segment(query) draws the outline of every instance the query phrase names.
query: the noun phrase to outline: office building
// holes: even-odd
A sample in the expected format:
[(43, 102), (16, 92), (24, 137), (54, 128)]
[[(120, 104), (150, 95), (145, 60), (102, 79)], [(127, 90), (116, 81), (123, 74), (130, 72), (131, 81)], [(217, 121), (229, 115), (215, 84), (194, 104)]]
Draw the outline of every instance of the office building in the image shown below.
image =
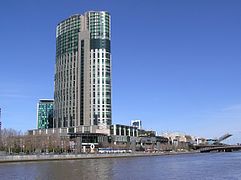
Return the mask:
[(104, 11), (91, 11), (81, 15), (74, 15), (62, 21), (57, 25), (56, 32), (56, 54), (55, 77), (55, 88), (54, 99), (55, 103), (54, 110), (54, 123), (57, 128), (66, 128), (71, 132), (94, 132), (93, 127), (96, 129), (108, 129), (112, 122), (111, 107), (111, 28), (111, 22), (109, 13)]
[(53, 128), (53, 107), (54, 101), (50, 99), (40, 99), (37, 105), (37, 128), (40, 129), (44, 129)]

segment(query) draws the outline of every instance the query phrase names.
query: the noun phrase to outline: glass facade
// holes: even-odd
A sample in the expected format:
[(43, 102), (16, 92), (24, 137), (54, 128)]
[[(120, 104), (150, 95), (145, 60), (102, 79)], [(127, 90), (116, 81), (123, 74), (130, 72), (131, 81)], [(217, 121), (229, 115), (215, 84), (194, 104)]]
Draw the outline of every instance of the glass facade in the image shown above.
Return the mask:
[(73, 127), (77, 124), (76, 119), (79, 115), (78, 111), (77, 100), (79, 90), (77, 85), (78, 81), (79, 61), (78, 62), (79, 52), (79, 33), (81, 30), (81, 23), (83, 18), (82, 15), (74, 15), (59, 23), (56, 29), (56, 53), (55, 76), (55, 89), (54, 98), (55, 102), (54, 115), (54, 120), (55, 118), (54, 125), (56, 127)]
[(74, 15), (76, 16), (72, 16), (68, 19), (62, 22), (57, 26), (56, 39), (56, 55), (57, 57), (62, 55), (66, 53), (74, 51), (74, 52), (78, 51), (78, 34), (80, 31), (81, 16), (79, 15)]
[(37, 106), (37, 128), (40, 129), (44, 129), (53, 128), (53, 107), (54, 101), (52, 100), (40, 100)]

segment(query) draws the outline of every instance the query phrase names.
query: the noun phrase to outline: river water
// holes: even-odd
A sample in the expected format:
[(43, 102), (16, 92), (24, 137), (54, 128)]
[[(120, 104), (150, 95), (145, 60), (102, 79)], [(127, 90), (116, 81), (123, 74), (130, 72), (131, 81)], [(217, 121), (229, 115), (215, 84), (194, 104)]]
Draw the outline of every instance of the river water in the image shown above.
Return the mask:
[(137, 179), (148, 180), (200, 180), (211, 180), (215, 179), (220, 180), (241, 180), (241, 152), (236, 152), (234, 153), (213, 153), (172, 155), (166, 156), (155, 156), (145, 157), (123, 158), (97, 159), (74, 160), (58, 161), (11, 163), (6, 163), (0, 164), (0, 180), (22, 179), (25, 180), (31, 179), (42, 180), (58, 180), (65, 179), (69, 180), (73, 179), (84, 180), (93, 180), (97, 179), (104, 180), (112, 179), (117, 180), (133, 180)]

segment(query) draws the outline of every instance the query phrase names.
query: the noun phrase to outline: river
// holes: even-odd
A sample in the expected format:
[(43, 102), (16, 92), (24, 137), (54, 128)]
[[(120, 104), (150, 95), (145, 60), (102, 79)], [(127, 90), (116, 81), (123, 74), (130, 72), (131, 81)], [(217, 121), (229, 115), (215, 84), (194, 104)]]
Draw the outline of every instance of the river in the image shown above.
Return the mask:
[(90, 159), (75, 160), (53, 161), (8, 163), (0, 164), (0, 180), (22, 179), (25, 180), (31, 179), (42, 180), (58, 180), (65, 179), (69, 180), (73, 179), (84, 180), (93, 180), (97, 179), (104, 180), (112, 179), (117, 180), (131, 180), (135, 179), (150, 180), (170, 180), (211, 180), (215, 179), (220, 180), (241, 180), (241, 152), (235, 152), (231, 153), (213, 153), (191, 154), (172, 155), (162, 156), (139, 157), (129, 158)]

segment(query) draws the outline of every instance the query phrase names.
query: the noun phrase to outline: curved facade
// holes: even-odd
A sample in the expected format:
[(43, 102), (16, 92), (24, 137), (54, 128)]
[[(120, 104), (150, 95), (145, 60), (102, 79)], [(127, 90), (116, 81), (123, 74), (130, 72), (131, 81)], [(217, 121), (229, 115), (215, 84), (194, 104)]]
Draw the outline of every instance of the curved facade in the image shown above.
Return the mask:
[(82, 126), (89, 127), (96, 125), (105, 128), (111, 125), (111, 53), (111, 45), (110, 16), (108, 12), (100, 11), (99, 12), (91, 11), (86, 13), (83, 15), (74, 15), (59, 23), (56, 29), (56, 55), (55, 78), (55, 90), (54, 99), (55, 103), (54, 110), (54, 126), (59, 128), (62, 127), (74, 127), (76, 132), (81, 130)]

